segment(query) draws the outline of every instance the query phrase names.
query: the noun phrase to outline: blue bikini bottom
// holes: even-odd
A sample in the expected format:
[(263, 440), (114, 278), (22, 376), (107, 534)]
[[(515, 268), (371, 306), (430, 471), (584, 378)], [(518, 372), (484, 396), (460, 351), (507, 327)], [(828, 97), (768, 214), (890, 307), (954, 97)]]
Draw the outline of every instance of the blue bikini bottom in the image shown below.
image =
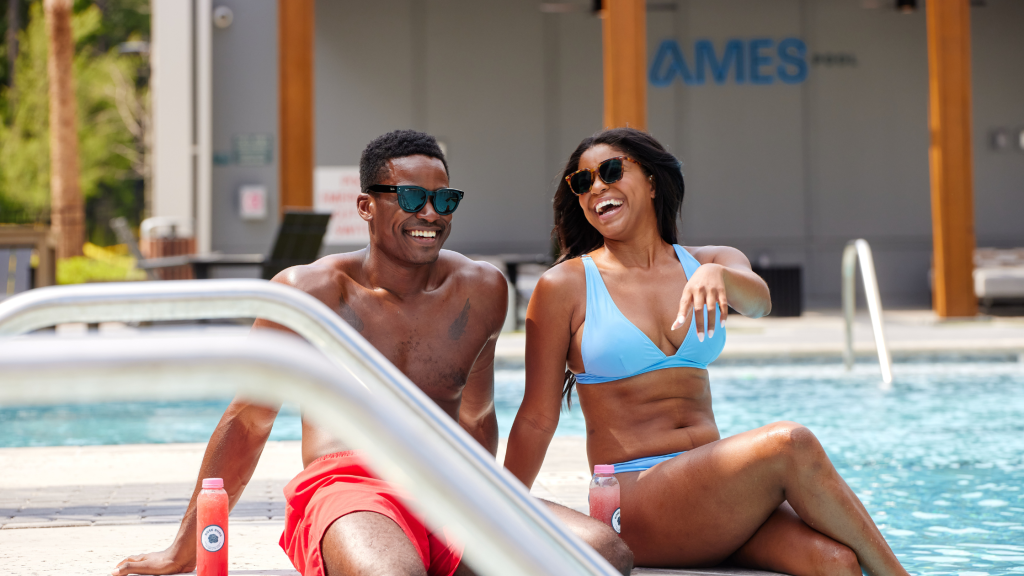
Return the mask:
[(668, 460), (683, 453), (682, 451), (674, 453), (658, 456), (644, 457), (621, 463), (614, 464), (615, 473), (631, 472), (644, 471), (651, 468), (660, 463)]

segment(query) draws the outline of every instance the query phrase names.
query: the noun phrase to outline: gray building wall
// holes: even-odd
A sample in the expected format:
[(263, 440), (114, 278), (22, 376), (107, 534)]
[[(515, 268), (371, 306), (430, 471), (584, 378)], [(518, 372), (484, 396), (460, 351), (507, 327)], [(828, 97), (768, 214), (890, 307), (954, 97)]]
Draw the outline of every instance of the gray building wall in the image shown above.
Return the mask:
[(994, 130), (1010, 130), (1018, 138), (1024, 131), (1024, 66), (1020, 61), (1024, 48), (1024, 1), (1000, 0), (983, 9), (972, 10), (972, 31), (974, 35), (972, 50), (974, 151), (976, 232), (979, 246), (1011, 247), (1024, 245), (1024, 151), (1020, 150), (994, 150), (990, 142)]
[[(278, 79), (277, 0), (217, 0), (214, 5), (230, 7), (234, 15), (233, 24), (223, 29), (214, 27), (212, 37), (212, 144), (214, 159), (212, 174), (212, 248), (227, 253), (267, 253), (275, 237), (278, 223), (279, 178), (278, 173)], [(263, 133), (272, 137), (274, 147), (267, 165), (238, 164), (233, 153), (233, 137)], [(262, 220), (244, 220), (240, 217), (239, 188), (245, 185), (263, 185), (267, 191), (267, 217)], [(233, 277), (248, 276), (259, 277), (259, 267), (214, 269), (212, 274)]]
[[(802, 38), (807, 44), (808, 77), (801, 84), (722, 84), (649, 86), (649, 129), (682, 159), (688, 184), (680, 235), (687, 245), (722, 244), (737, 246), (751, 258), (804, 266), (806, 303), (811, 306), (838, 306), (840, 253), (847, 239), (865, 237), (873, 246), (884, 300), (889, 306), (928, 305), (931, 238), (928, 160), (926, 29), (924, 10), (906, 16), (887, 8), (866, 9), (860, 0), (678, 0), (651, 4), (648, 14), (649, 64), (662, 40), (676, 39), (692, 66), (694, 41), (710, 39), (720, 54), (726, 40)], [(355, 165), (366, 142), (387, 130), (410, 127), (430, 132), (448, 146), (452, 185), (468, 192), (447, 247), (467, 253), (547, 252), (554, 182), (566, 158), (582, 138), (602, 128), (601, 22), (587, 11), (543, 12), (538, 0), (318, 0), (316, 28), (316, 165)], [(976, 232), (979, 246), (1024, 246), (1024, 150), (994, 150), (989, 144), (993, 129), (1024, 130), (1024, 75), (1018, 59), (1024, 52), (1024, 1), (992, 0), (972, 9), (974, 101)], [(814, 64), (815, 55), (852, 55), (857, 65)]]
[(466, 191), (446, 247), (470, 253), (547, 252), (550, 225), (549, 178), (545, 175), (544, 50), (541, 41), (544, 21), (534, 0), (480, 2), (460, 1), (387, 0), (371, 3), (352, 1), (322, 0), (317, 3), (316, 54), (316, 165), (357, 165), (361, 151), (371, 139), (392, 129), (413, 128), (431, 133), (446, 145), (452, 186)]

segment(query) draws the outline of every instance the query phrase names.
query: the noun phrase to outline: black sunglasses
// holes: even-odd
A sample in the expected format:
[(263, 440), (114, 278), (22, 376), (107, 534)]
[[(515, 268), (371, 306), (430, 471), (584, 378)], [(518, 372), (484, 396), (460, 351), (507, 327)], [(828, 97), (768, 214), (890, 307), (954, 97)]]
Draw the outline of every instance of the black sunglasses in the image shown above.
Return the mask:
[(434, 191), (430, 191), (418, 186), (403, 186), (381, 185), (370, 185), (367, 190), (380, 193), (397, 193), (399, 206), (407, 213), (417, 213), (425, 206), (429, 197), (435, 210), (440, 215), (449, 215), (455, 211), (464, 195), (462, 191), (449, 188), (441, 188)]
[(624, 171), (623, 166), (623, 160), (629, 161), (640, 166), (638, 162), (627, 156), (620, 156), (607, 159), (599, 164), (596, 169), (581, 169), (565, 177), (571, 191), (578, 195), (589, 192), (594, 182), (595, 171), (604, 183), (609, 184), (617, 182), (622, 179)]

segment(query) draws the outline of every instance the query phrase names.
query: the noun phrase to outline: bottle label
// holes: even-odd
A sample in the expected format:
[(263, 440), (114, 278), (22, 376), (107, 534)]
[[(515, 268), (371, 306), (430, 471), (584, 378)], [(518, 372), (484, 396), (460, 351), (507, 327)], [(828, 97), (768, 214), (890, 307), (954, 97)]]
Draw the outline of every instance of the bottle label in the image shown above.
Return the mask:
[(204, 549), (210, 552), (217, 552), (223, 547), (225, 540), (224, 532), (221, 527), (214, 525), (210, 525), (203, 529), (201, 536), (201, 542)]
[(611, 525), (615, 532), (619, 535), (621, 527), (620, 524), (620, 508), (617, 508), (614, 512), (611, 518)]

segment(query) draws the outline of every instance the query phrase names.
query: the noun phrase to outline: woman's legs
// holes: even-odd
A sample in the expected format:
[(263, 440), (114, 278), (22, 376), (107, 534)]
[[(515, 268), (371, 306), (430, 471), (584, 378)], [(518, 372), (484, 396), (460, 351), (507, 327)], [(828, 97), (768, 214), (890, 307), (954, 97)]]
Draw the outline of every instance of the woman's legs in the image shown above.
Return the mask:
[(798, 576), (861, 576), (862, 572), (855, 553), (848, 547), (814, 530), (805, 524), (787, 503), (783, 503), (741, 548), (727, 560), (727, 564), (743, 567), (768, 570)]
[(637, 565), (713, 565), (722, 562), (749, 542), (785, 500), (809, 527), (852, 549), (863, 567), (872, 575), (906, 574), (864, 508), (833, 467), (819, 442), (809, 430), (792, 422), (780, 422), (702, 446), (644, 472), (618, 475), (622, 486), (622, 536), (634, 551)]

